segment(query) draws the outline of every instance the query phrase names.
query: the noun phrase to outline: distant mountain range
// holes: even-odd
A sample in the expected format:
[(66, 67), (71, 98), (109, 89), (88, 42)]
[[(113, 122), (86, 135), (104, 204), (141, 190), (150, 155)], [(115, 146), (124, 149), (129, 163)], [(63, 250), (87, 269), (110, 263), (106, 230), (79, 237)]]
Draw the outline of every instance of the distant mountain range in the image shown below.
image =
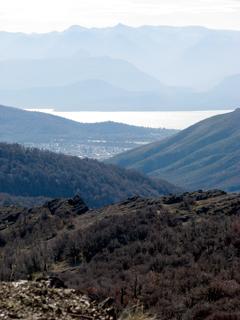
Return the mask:
[(189, 189), (208, 188), (221, 188), (230, 191), (240, 191), (240, 109), (237, 109), (233, 112), (213, 117), (198, 123), (165, 140), (135, 149), (117, 156), (109, 161), (115, 164), (128, 168), (134, 168), (150, 176), (155, 177), (168, 178), (168, 181), (178, 184)]
[(0, 90), (1, 103), (14, 105), (20, 108), (23, 105), (29, 108), (36, 106), (40, 109), (46, 107), (53, 106), (57, 106), (55, 109), (59, 111), (127, 111), (146, 111), (189, 110), (230, 109), (235, 107), (239, 104), (240, 98), (240, 91), (238, 90), (240, 83), (240, 74), (227, 78), (215, 87), (207, 92), (194, 92), (186, 89), (165, 87), (163, 85), (159, 86), (159, 90), (151, 91), (131, 91), (114, 86), (106, 81), (94, 79), (81, 81), (73, 84), (60, 86), (46, 87), (36, 87), (24, 89), (10, 90)]
[(113, 86), (123, 90), (134, 91), (151, 91), (160, 89), (161, 85), (160, 81), (149, 75), (141, 71), (133, 65), (126, 61), (107, 57), (91, 57), (87, 58), (75, 57), (70, 58), (46, 59), (10, 60), (0, 61), (1, 76), (0, 79), (0, 88), (4, 90), (14, 90), (31, 89), (37, 87), (48, 87), (46, 88), (62, 87), (85, 81), (99, 81), (106, 82)]
[(55, 32), (44, 34), (30, 34), (0, 32), (0, 99), (2, 104), (28, 107), (37, 106), (53, 106), (60, 110), (114, 110), (118, 109), (133, 110), (192, 109), (221, 108), (226, 108), (238, 105), (239, 101), (238, 89), (240, 69), (239, 57), (240, 53), (240, 32), (236, 31), (213, 30), (197, 27), (180, 28), (176, 27), (147, 27), (133, 28), (121, 25), (112, 28), (90, 29), (75, 26), (63, 32)]
[(159, 140), (174, 134), (178, 131), (177, 130), (165, 129), (157, 129), (132, 126), (124, 124), (111, 122), (95, 123), (81, 123), (44, 113), (26, 111), (24, 110), (0, 105), (0, 141), (11, 143), (20, 143), (25, 145), (47, 149), (81, 157), (106, 158), (110, 156), (138, 146), (140, 144), (144, 144)]
[[(209, 106), (209, 107), (215, 104), (215, 105), (220, 106), (220, 107), (224, 105), (227, 106), (238, 106), (240, 103), (240, 74), (236, 75), (234, 75), (227, 78), (220, 83), (207, 93), (206, 94), (202, 94), (201, 99), (201, 105), (204, 106)], [(198, 98), (196, 98), (197, 102)]]

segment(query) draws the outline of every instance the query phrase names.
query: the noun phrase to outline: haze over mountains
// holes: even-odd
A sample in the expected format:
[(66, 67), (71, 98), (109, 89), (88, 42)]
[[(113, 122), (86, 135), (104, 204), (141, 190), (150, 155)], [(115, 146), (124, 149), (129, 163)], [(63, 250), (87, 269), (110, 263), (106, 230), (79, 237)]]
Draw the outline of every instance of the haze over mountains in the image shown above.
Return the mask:
[[(34, 106), (53, 106), (57, 109), (80, 110), (115, 110), (121, 108), (128, 110), (141, 110), (172, 108), (172, 109), (225, 108), (238, 105), (239, 99), (238, 87), (239, 81), (240, 67), (239, 57), (240, 53), (240, 31), (211, 30), (199, 27), (188, 27), (184, 28), (170, 27), (155, 27), (147, 26), (136, 28), (121, 25), (112, 28), (90, 29), (74, 26), (62, 32), (53, 32), (45, 34), (30, 34), (0, 32), (0, 97), (3, 104), (29, 107)], [(221, 89), (221, 95), (218, 94)]]
[[(240, 0), (86, 0), (2, 0), (0, 6), (0, 295), (0, 320), (19, 319), (28, 320), (240, 320), (240, 69)], [(129, 23), (132, 27), (121, 24), (113, 25), (119, 22)]]
[(153, 143), (119, 155), (109, 161), (127, 168), (134, 168), (150, 176), (157, 177), (167, 178), (170, 182), (178, 184), (189, 189), (197, 189), (202, 188), (206, 189), (213, 188), (219, 188), (231, 191), (240, 191), (240, 109), (237, 109), (233, 112), (216, 116), (200, 122), (161, 142)]

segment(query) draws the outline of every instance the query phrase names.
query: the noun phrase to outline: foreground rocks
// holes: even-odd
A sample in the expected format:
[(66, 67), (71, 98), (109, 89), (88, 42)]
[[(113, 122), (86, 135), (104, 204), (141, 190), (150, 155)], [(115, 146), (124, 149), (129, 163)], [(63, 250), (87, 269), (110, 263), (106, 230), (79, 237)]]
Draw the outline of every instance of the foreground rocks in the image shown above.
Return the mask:
[(41, 281), (37, 282), (21, 281), (9, 283), (4, 282), (0, 283), (1, 300), (0, 301), (0, 319), (16, 319), (33, 320), (47, 319), (49, 320), (62, 319), (66, 320), (71, 319), (94, 320), (94, 319), (103, 320), (112, 320), (116, 319), (115, 313), (114, 309), (110, 306), (111, 302), (110, 299), (101, 303), (98, 303), (72, 289), (60, 288), (52, 287), (51, 281)]

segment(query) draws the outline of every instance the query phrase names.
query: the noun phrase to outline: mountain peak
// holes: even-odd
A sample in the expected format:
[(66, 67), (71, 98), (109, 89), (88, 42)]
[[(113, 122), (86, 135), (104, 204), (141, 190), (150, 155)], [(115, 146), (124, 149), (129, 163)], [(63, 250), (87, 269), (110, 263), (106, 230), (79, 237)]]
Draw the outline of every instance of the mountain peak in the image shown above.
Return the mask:
[(118, 29), (123, 29), (130, 28), (130, 27), (122, 23), (118, 23), (118, 24), (114, 26), (114, 30), (115, 28)]
[(67, 29), (64, 31), (69, 32), (79, 32), (84, 31), (88, 28), (83, 27), (79, 25), (73, 25), (71, 26)]

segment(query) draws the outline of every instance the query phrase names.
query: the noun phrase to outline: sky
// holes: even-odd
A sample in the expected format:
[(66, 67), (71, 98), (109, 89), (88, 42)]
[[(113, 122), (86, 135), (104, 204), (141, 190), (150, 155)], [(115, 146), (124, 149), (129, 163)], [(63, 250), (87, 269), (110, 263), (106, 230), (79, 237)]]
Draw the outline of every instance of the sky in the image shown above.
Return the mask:
[(102, 27), (113, 26), (119, 23), (127, 24), (131, 26), (150, 25), (171, 25), (176, 26), (195, 25), (199, 25), (217, 29), (233, 29), (240, 30), (240, 0), (0, 0), (0, 30), (9, 31), (25, 32), (29, 33), (34, 32), (46, 32), (56, 30), (61, 31), (73, 25), (80, 25), (86, 27)]

